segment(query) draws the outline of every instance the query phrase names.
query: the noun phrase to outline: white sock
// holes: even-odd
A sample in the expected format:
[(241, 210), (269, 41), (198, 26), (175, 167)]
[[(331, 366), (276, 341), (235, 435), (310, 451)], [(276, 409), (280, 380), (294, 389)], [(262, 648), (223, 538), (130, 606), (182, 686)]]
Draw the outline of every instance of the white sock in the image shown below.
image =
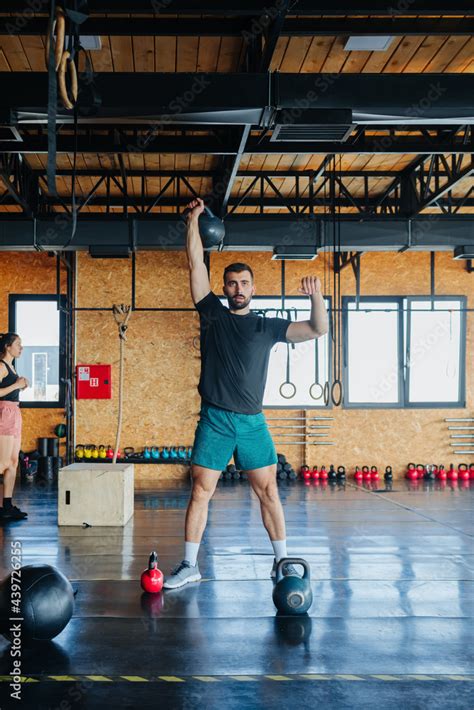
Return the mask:
[(198, 553), (200, 545), (200, 543), (196, 543), (190, 542), (185, 541), (185, 546), (184, 559), (192, 566), (196, 566)]
[(276, 562), (278, 563), (280, 559), (287, 557), (287, 544), (286, 540), (272, 541), (271, 542), (274, 552)]

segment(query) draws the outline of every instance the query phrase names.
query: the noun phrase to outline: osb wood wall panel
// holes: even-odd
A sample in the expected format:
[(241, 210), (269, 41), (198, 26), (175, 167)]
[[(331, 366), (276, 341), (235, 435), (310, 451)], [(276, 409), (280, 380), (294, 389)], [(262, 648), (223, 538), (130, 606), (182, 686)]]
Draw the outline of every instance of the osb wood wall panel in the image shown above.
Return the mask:
[[(56, 261), (46, 254), (35, 252), (0, 252), (0, 332), (8, 331), (8, 306), (10, 294), (56, 294)], [(38, 437), (54, 436), (54, 428), (56, 424), (64, 421), (64, 409), (59, 409), (22, 408), (23, 427), (22, 438), (22, 449), (26, 451), (36, 448)], [(62, 273), (62, 288), (65, 289), (65, 276), (63, 268)], [(19, 373), (21, 373), (21, 357), (17, 363)]]
[[(200, 366), (199, 352), (193, 345), (193, 339), (199, 332), (197, 313), (193, 311), (133, 312), (128, 324), (125, 360), (124, 407), (121, 447), (132, 446), (140, 451), (144, 446), (161, 445), (191, 445), (198, 417), (199, 399), (197, 388)], [(111, 312), (77, 312), (77, 363), (112, 363), (113, 400), (76, 400), (76, 443), (113, 444), (117, 425), (118, 403), (119, 341), (116, 324)], [(189, 290), (189, 278), (184, 252), (138, 252), (136, 260), (136, 306), (142, 308), (193, 308)], [(78, 306), (111, 307), (114, 302), (130, 303), (131, 262), (127, 260), (111, 260), (111, 278), (107, 277), (109, 261), (92, 260), (87, 254), (80, 254), (78, 274)], [(144, 466), (136, 466), (136, 478), (182, 478), (187, 475), (183, 466)]]
[(179, 252), (173, 251), (145, 251), (137, 253), (136, 262), (136, 306), (143, 308), (157, 307), (168, 308), (194, 308), (190, 292), (189, 275), (186, 255), (184, 251)]

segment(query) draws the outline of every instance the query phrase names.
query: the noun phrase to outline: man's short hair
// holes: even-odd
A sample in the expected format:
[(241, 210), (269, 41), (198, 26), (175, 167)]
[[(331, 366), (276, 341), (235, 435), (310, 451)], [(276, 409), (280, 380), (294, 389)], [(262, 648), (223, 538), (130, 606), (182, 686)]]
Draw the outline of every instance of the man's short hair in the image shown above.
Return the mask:
[(250, 273), (252, 281), (254, 280), (254, 276), (251, 267), (247, 264), (241, 262), (237, 262), (229, 265), (225, 268), (223, 276), (224, 284), (226, 283), (226, 276), (228, 272), (234, 272), (239, 273), (243, 271), (247, 271)]

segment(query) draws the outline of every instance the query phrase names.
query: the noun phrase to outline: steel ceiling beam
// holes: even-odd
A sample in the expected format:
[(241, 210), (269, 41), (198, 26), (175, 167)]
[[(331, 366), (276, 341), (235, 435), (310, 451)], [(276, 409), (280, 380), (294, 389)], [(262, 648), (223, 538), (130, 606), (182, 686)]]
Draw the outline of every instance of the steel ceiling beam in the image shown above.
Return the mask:
[[(410, 249), (424, 251), (453, 250), (455, 246), (469, 243), (474, 225), (474, 215), (443, 217), (426, 216), (410, 220), (388, 216), (364, 219), (357, 215), (341, 215), (341, 251), (398, 251), (410, 241)], [(107, 215), (81, 215), (78, 220), (76, 233), (67, 250), (87, 250), (90, 245), (123, 246), (134, 244), (137, 249), (185, 249), (185, 224), (179, 217), (162, 214), (147, 218), (113, 218)], [(316, 246), (331, 250), (331, 217), (306, 219), (285, 215), (235, 215), (226, 220), (226, 239), (225, 250), (270, 251), (276, 246), (292, 244)], [(0, 250), (32, 250), (40, 247), (46, 250), (60, 249), (69, 239), (71, 231), (71, 217), (64, 214), (48, 220), (38, 219), (36, 224), (20, 215), (0, 215)]]
[[(468, 36), (474, 33), (474, 19), (467, 17), (421, 18), (410, 18), (393, 16), (385, 18), (381, 17), (367, 18), (336, 18), (326, 17), (315, 19), (307, 18), (286, 17), (279, 33), (282, 37), (343, 36), (355, 35), (360, 36), (438, 36), (442, 35), (459, 36)], [(240, 37), (245, 39), (251, 34), (256, 37), (260, 35), (252, 30), (252, 21), (258, 24), (258, 18), (238, 17), (225, 17), (217, 19), (196, 17), (192, 19), (159, 17), (149, 18), (91, 17), (81, 25), (81, 35), (112, 36), (176, 36), (185, 37), (190, 36)], [(33, 17), (26, 22), (9, 17), (2, 17), (0, 21), (0, 35), (47, 36), (47, 18)]]
[[(161, 16), (172, 15), (183, 15), (252, 16), (269, 14), (274, 6), (278, 7), (277, 3), (272, 4), (266, 0), (178, 0), (88, 0), (88, 10), (91, 15), (104, 13), (133, 15), (140, 14), (149, 14), (155, 12)], [(400, 11), (382, 0), (366, 0), (362, 3), (357, 0), (336, 0), (330, 3), (310, 0), (300, 0), (294, 8), (294, 14), (301, 16), (324, 16), (371, 15), (390, 16), (398, 14), (423, 16), (464, 15), (474, 15), (473, 3), (468, 0), (456, 0), (447, 8), (446, 0), (413, 0), (404, 4)], [(31, 0), (2, 0), (2, 12), (23, 14), (28, 18), (31, 14)]]
[[(111, 122), (126, 118), (160, 127), (186, 123), (194, 125), (265, 125), (266, 108), (278, 109), (293, 122), (301, 121), (306, 110), (317, 109), (320, 115), (340, 109), (351, 109), (354, 123), (368, 124), (399, 123), (406, 125), (431, 121), (461, 125), (474, 121), (474, 103), (471, 74), (363, 74), (227, 73), (131, 73), (105, 72), (94, 75), (94, 87), (103, 102), (96, 115), (97, 122), (104, 118)], [(45, 121), (48, 81), (47, 72), (1, 72), (0, 77), (0, 116), (19, 116), (21, 120)], [(71, 112), (59, 111), (58, 120), (71, 116)]]

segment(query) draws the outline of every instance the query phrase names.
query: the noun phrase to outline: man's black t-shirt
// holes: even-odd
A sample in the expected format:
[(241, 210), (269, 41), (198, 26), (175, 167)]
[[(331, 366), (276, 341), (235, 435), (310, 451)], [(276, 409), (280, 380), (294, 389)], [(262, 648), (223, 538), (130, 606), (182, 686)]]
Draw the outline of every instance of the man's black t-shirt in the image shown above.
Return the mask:
[(198, 390), (203, 400), (209, 404), (231, 411), (246, 414), (256, 414), (261, 412), (271, 347), (278, 342), (286, 342), (286, 334), (290, 321), (282, 318), (265, 318), (252, 313), (244, 315), (233, 314), (224, 305), (212, 291), (195, 305), (200, 315), (201, 337), (201, 374)]

